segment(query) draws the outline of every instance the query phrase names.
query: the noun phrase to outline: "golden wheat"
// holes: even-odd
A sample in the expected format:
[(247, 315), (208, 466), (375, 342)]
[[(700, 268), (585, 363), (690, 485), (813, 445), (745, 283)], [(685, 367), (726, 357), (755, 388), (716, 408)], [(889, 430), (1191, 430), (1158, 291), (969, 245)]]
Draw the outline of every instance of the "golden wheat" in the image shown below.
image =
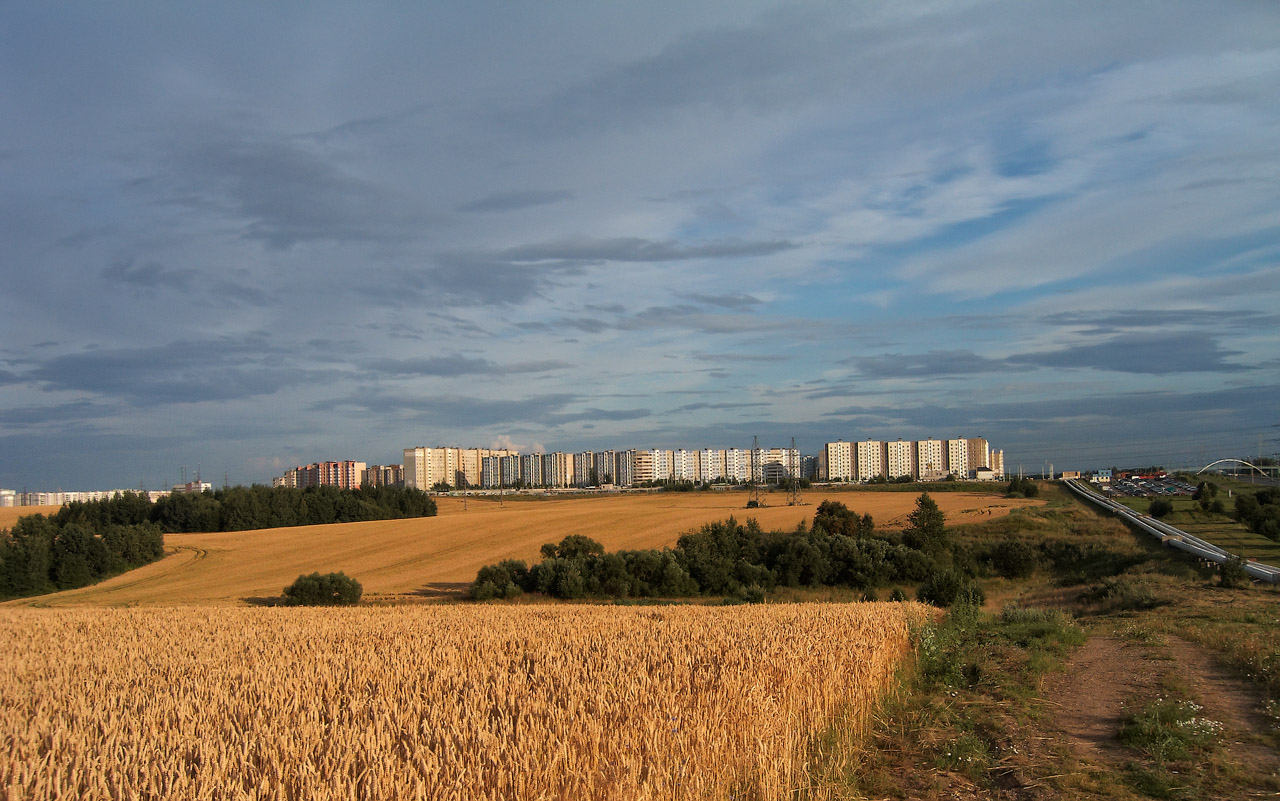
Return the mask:
[(728, 607), (395, 607), (340, 609), (228, 608), (58, 610), (0, 609), (0, 783), (10, 799), (592, 799), (783, 798), (805, 785), (808, 739), (841, 712), (864, 720), (907, 646), (909, 618), (924, 613), (914, 604), (732, 606)]

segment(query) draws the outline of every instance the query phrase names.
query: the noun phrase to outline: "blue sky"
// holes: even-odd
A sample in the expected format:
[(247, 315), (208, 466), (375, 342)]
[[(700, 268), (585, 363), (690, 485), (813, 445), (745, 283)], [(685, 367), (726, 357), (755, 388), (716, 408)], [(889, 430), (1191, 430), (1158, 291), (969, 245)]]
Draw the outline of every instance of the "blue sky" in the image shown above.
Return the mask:
[(159, 487), (200, 465), (205, 477), (248, 484), (320, 458), (399, 462), (401, 448), (427, 444), (508, 445), (527, 450), (784, 445), (794, 438), (805, 453), (837, 439), (984, 436), (1030, 470), (1150, 463), (1181, 465), (1280, 449), (1280, 4), (1253, 2), (952, 2), (731, 3), (208, 4), (7, 4), (0, 17), (0, 487)]

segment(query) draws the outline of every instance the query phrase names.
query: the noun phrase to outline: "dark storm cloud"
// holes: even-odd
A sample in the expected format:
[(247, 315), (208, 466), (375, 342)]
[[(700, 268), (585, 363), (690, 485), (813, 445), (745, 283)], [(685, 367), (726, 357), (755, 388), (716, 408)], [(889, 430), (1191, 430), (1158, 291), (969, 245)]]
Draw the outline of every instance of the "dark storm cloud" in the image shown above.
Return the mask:
[(868, 379), (943, 378), (1047, 368), (1074, 368), (1147, 375), (1166, 375), (1197, 372), (1232, 373), (1254, 369), (1225, 360), (1242, 352), (1223, 349), (1212, 336), (1192, 334), (1131, 334), (1112, 337), (1102, 342), (1059, 349), (1024, 353), (998, 359), (987, 358), (966, 350), (932, 351), (922, 354), (886, 354), (864, 357), (852, 357), (838, 362), (856, 368), (860, 376)]
[(709, 295), (702, 294), (689, 294), (688, 298), (703, 304), (738, 310), (750, 309), (763, 303), (759, 299), (750, 295), (742, 294)]
[(1244, 371), (1252, 368), (1225, 361), (1229, 357), (1241, 355), (1239, 351), (1224, 350), (1213, 337), (1193, 334), (1161, 335), (1143, 334), (1116, 337), (1102, 343), (1012, 356), (1006, 363), (1052, 368), (1083, 368), (1139, 374), (1162, 375), (1196, 372), (1227, 373)]
[(776, 354), (730, 353), (693, 353), (692, 358), (702, 361), (717, 362), (738, 362), (749, 363), (784, 362), (789, 360), (788, 356)]
[(618, 421), (626, 421), (646, 418), (652, 416), (652, 410), (646, 409), (603, 410), (595, 408), (591, 408), (579, 412), (552, 414), (544, 421), (551, 425), (559, 425), (568, 423), (588, 421), (593, 422)]
[(140, 264), (134, 259), (127, 259), (115, 263), (102, 271), (101, 275), (103, 279), (109, 282), (128, 285), (138, 288), (168, 287), (179, 290), (189, 290), (192, 281), (198, 274), (193, 270), (169, 270), (158, 262), (150, 261)]
[(138, 348), (106, 348), (58, 356), (41, 362), (27, 373), (27, 377), (43, 384), (47, 389), (84, 391), (125, 399), (140, 406), (236, 399), (272, 394), (282, 388), (316, 379), (318, 373), (291, 366), (284, 362), (285, 351), (273, 346), (265, 335), (197, 341), (178, 341), (161, 346)]
[(330, 156), (305, 147), (301, 142), (282, 138), (275, 140), (227, 137), (209, 139), (182, 150), (178, 160), (180, 172), (191, 181), (174, 200), (206, 212), (218, 208), (243, 225), (244, 236), (283, 250), (305, 241), (353, 242), (391, 242), (419, 238), (426, 219), (407, 211), (409, 204), (377, 183), (359, 175)]
[(10, 430), (19, 428), (49, 424), (56, 424), (62, 426), (68, 423), (78, 423), (112, 415), (120, 410), (116, 407), (85, 401), (78, 401), (69, 403), (35, 407), (24, 407), (5, 409), (0, 413)]
[(1007, 360), (989, 359), (965, 350), (950, 350), (946, 351), (932, 351), (922, 354), (887, 354), (863, 357), (851, 357), (838, 362), (855, 367), (863, 377), (875, 379), (912, 378), (933, 378), (1005, 371), (1031, 368), (1012, 366)]
[(530, 191), (494, 194), (458, 207), (459, 212), (482, 213), (514, 211), (561, 202), (573, 198), (573, 193), (566, 190), (532, 190)]
[(676, 413), (702, 410), (725, 411), (742, 409), (763, 407), (769, 405), (764, 402), (722, 402), (718, 403), (706, 402), (698, 402), (678, 407), (672, 411)]
[(768, 255), (797, 247), (794, 243), (783, 241), (767, 241), (751, 242), (725, 241), (696, 244), (688, 244), (671, 241), (656, 241), (639, 238), (620, 238), (606, 239), (580, 238), (514, 247), (501, 251), (501, 258), (514, 262), (574, 262), (601, 263), (613, 261), (628, 262), (664, 262), (703, 259), (735, 258)]
[(465, 375), (495, 375), (526, 374), (555, 371), (573, 367), (569, 363), (556, 360), (547, 360), (501, 365), (486, 359), (473, 358), (456, 355), (407, 359), (376, 359), (362, 364), (375, 372), (396, 376), (414, 376), (457, 377)]
[(368, 390), (312, 404), (310, 408), (318, 411), (355, 410), (378, 415), (393, 415), (400, 419), (437, 427), (443, 432), (478, 427), (543, 422), (563, 414), (563, 408), (575, 400), (575, 396), (568, 394), (544, 394), (516, 400), (510, 400), (454, 395), (414, 395)]
[(1235, 310), (1225, 313), (1221, 311), (1196, 309), (1162, 309), (1158, 310), (1132, 310), (1097, 312), (1083, 311), (1069, 311), (1044, 316), (1039, 320), (1044, 324), (1058, 326), (1090, 326), (1090, 334), (1111, 334), (1141, 329), (1167, 329), (1173, 324), (1182, 329), (1191, 328), (1245, 330), (1269, 327), (1280, 327), (1280, 315), (1248, 310)]

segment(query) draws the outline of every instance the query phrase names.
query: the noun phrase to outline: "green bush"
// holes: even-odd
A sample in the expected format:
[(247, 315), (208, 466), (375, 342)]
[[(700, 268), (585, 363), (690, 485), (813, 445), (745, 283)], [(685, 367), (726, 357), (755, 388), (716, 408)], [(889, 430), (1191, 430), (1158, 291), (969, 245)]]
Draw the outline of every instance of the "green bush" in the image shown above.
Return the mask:
[(1221, 565), (1219, 573), (1219, 586), (1234, 588), (1249, 586), (1251, 582), (1251, 576), (1246, 572), (1244, 560), (1238, 557), (1230, 557)]
[(1162, 518), (1167, 516), (1173, 512), (1173, 505), (1171, 501), (1165, 498), (1154, 498), (1150, 503), (1148, 509), (1148, 514), (1153, 517), (1158, 518)]
[(971, 604), (979, 607), (985, 599), (985, 594), (981, 587), (964, 574), (953, 569), (945, 569), (932, 573), (920, 587), (917, 593), (917, 600), (941, 607), (950, 607), (956, 604)]
[(321, 575), (317, 572), (307, 575), (301, 575), (289, 586), (285, 588), (283, 593), (287, 602), (293, 605), (354, 605), (358, 603), (362, 594), (362, 587), (359, 582), (341, 572)]
[(1034, 571), (1037, 565), (1039, 556), (1038, 551), (1034, 546), (1019, 540), (1009, 539), (997, 544), (991, 548), (989, 558), (992, 568), (1000, 575), (1006, 578), (1025, 578), (1030, 576)]

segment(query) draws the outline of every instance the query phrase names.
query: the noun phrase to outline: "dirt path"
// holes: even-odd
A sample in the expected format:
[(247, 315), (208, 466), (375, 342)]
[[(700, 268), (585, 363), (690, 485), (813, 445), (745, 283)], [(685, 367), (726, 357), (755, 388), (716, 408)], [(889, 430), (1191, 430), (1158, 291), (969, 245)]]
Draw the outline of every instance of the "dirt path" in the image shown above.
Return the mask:
[(1228, 760), (1239, 768), (1240, 798), (1254, 797), (1276, 785), (1273, 777), (1280, 776), (1280, 757), (1263, 734), (1271, 723), (1261, 711), (1264, 696), (1260, 690), (1217, 664), (1212, 654), (1195, 644), (1172, 637), (1167, 643), (1141, 643), (1110, 636), (1095, 635), (1070, 658), (1065, 671), (1046, 681), (1042, 695), (1052, 710), (1043, 723), (1044, 734), (1076, 757), (1080, 772), (1098, 774), (1120, 771), (1138, 756), (1116, 739), (1127, 704), (1141, 704), (1167, 692), (1170, 684), (1184, 688), (1203, 709), (1202, 716), (1223, 723), (1223, 748)]
[(1093, 636), (1073, 655), (1065, 672), (1046, 684), (1042, 697), (1052, 705), (1051, 724), (1071, 742), (1080, 757), (1091, 762), (1109, 762), (1118, 758), (1117, 750), (1122, 747), (1114, 740), (1121, 723), (1124, 701), (1141, 695), (1154, 694), (1167, 665), (1160, 665), (1146, 655), (1143, 647), (1114, 637)]

